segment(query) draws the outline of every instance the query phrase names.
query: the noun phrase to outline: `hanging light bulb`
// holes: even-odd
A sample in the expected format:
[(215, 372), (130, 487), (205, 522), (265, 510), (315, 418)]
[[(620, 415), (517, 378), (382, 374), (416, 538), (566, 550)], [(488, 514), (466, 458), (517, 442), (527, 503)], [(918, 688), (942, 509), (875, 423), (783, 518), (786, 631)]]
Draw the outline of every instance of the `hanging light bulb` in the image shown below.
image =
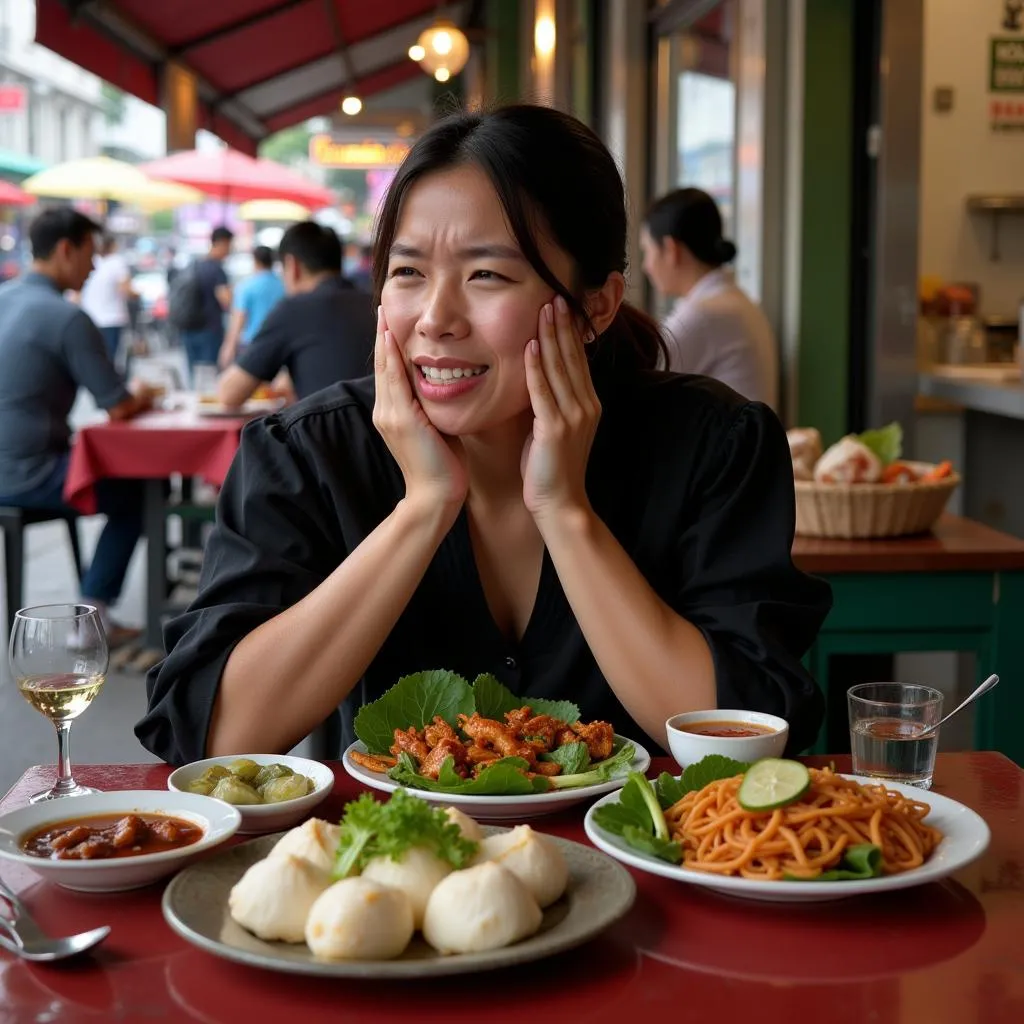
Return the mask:
[(357, 115), (362, 109), (363, 104), (360, 98), (354, 95), (348, 95), (343, 98), (341, 105), (341, 109), (346, 115), (353, 116)]
[(441, 82), (447, 81), (463, 69), (469, 57), (470, 49), (468, 40), (463, 32), (452, 22), (446, 19), (439, 19), (422, 33), (415, 44), (409, 51), (410, 57), (418, 62), (423, 70)]

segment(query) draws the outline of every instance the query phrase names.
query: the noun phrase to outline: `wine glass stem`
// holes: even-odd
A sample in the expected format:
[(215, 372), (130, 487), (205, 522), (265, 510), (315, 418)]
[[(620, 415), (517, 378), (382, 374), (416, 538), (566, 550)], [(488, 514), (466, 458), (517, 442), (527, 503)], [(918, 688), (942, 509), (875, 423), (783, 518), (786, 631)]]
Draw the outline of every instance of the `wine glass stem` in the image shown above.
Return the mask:
[(55, 723), (58, 741), (57, 779), (53, 790), (58, 793), (62, 791), (74, 789), (76, 784), (73, 779), (70, 752), (70, 733), (72, 722), (68, 721)]

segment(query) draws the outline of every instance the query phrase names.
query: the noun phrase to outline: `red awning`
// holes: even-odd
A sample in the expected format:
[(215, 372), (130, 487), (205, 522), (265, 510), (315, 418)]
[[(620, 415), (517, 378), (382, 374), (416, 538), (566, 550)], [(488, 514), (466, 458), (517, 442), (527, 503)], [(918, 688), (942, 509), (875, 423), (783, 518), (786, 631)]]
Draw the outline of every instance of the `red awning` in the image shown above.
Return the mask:
[[(106, 0), (102, 5), (81, 0), (37, 0), (36, 41), (137, 97), (160, 106), (161, 69), (168, 60), (184, 65), (197, 75), (201, 105), (199, 124), (243, 152), (254, 153), (257, 142), (268, 134), (316, 115), (333, 112), (350, 87), (364, 98), (424, 73), (407, 55), (408, 48), (437, 17), (437, 0), (176, 0), (173, 4), (148, 0)], [(447, 5), (446, 15), (464, 26), (472, 5), (468, 0)]]

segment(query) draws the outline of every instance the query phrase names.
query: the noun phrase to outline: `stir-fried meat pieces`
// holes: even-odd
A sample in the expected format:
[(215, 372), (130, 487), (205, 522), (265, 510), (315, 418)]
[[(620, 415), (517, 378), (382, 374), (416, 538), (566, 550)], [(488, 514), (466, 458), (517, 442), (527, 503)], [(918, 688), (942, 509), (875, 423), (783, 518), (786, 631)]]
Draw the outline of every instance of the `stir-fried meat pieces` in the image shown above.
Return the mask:
[(613, 752), (614, 740), (614, 730), (610, 723), (598, 721), (585, 724), (578, 722), (573, 724), (572, 728), (577, 737), (586, 743), (591, 760), (595, 762), (609, 758)]
[(355, 752), (350, 755), (353, 761), (374, 772), (385, 773), (394, 767), (402, 752), (410, 754), (423, 776), (436, 779), (446, 758), (453, 757), (456, 772), (463, 778), (471, 771), (476, 775), (486, 765), (505, 757), (519, 757), (528, 763), (527, 775), (555, 776), (561, 773), (561, 766), (555, 762), (539, 760), (540, 756), (569, 743), (585, 742), (592, 762), (601, 761), (611, 756), (614, 744), (614, 730), (608, 722), (574, 723), (570, 725), (547, 714), (534, 715), (529, 705), (505, 713), (503, 722), (483, 717), (477, 712), (471, 715), (459, 714), (458, 730), (438, 715), (421, 731), (412, 726), (405, 730), (396, 729), (390, 751), (393, 757)]
[(389, 751), (397, 758), (404, 751), (414, 758), (417, 764), (421, 764), (429, 754), (429, 747), (420, 732), (412, 726), (406, 732), (396, 729), (394, 735), (394, 742)]
[(420, 765), (420, 771), (423, 776), (435, 779), (439, 777), (440, 770), (446, 759), (452, 757), (455, 762), (455, 770), (461, 777), (465, 777), (466, 748), (456, 739), (442, 739), (430, 752)]
[(349, 754), (352, 761), (371, 771), (378, 773), (385, 773), (397, 764), (397, 758), (391, 757), (384, 755), (377, 755), (365, 754), (358, 751), (354, 751)]
[(508, 726), (494, 720), (481, 717), (477, 712), (471, 716), (459, 715), (458, 720), (461, 730), (479, 745), (493, 748), (503, 757), (519, 757), (525, 759), (532, 765), (536, 758), (536, 753), (530, 745), (516, 736)]

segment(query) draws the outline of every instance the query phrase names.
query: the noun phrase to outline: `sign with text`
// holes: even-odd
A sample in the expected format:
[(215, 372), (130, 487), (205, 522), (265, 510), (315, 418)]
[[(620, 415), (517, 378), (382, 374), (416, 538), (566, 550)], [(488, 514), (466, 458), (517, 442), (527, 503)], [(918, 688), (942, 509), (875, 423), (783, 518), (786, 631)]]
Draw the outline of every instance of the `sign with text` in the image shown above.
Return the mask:
[(317, 134), (310, 139), (310, 158), (312, 162), (324, 167), (368, 170), (373, 169), (397, 167), (408, 153), (410, 148), (408, 144), (401, 142), (384, 143), (374, 142), (345, 143), (336, 141), (326, 134)]
[(1012, 92), (1024, 92), (1024, 38), (1015, 38), (998, 37), (991, 39), (990, 54), (990, 91), (999, 93)]

